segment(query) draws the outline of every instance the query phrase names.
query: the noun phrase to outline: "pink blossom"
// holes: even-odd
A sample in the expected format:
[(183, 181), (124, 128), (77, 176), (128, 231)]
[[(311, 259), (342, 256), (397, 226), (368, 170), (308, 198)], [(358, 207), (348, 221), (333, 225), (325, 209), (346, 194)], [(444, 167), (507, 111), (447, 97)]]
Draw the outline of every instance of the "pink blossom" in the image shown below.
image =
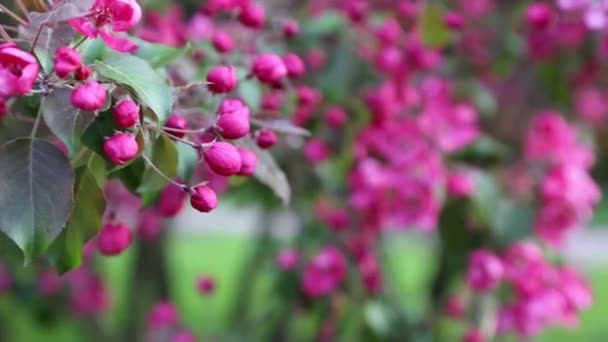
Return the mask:
[(469, 260), (467, 272), (467, 279), (469, 286), (477, 290), (484, 291), (494, 290), (504, 276), (504, 266), (501, 260), (493, 253), (487, 250), (480, 249), (473, 252), (469, 255)]
[(141, 6), (134, 0), (96, 0), (91, 12), (84, 17), (72, 19), (69, 21), (72, 27), (81, 34), (90, 38), (94, 38), (101, 37), (108, 46), (113, 49), (120, 52), (131, 52), (137, 49), (138, 45), (127, 39), (121, 38), (115, 35), (115, 32), (123, 32), (128, 31), (138, 24), (142, 16)]
[(35, 57), (31, 54), (20, 49), (12, 43), (0, 44), (0, 97), (9, 97), (17, 95), (25, 95), (31, 90), (37, 78), (40, 68)]
[(341, 252), (336, 248), (332, 246), (328, 246), (319, 251), (310, 261), (305, 268), (301, 281), (302, 289), (307, 296), (314, 297), (320, 297), (328, 294), (340, 286), (346, 276), (346, 262)]

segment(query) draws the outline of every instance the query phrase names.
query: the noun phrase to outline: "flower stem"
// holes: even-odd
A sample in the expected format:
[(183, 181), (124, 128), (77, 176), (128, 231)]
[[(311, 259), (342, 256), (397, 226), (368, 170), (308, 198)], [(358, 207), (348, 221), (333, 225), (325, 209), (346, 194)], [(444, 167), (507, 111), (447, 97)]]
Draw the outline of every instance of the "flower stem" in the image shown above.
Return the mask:
[(186, 191), (190, 188), (190, 187), (185, 184), (180, 183), (175, 181), (169, 177), (159, 169), (158, 168), (148, 157), (143, 154), (141, 154), (142, 160), (143, 158), (153, 170), (163, 178), (169, 182), (181, 188)]

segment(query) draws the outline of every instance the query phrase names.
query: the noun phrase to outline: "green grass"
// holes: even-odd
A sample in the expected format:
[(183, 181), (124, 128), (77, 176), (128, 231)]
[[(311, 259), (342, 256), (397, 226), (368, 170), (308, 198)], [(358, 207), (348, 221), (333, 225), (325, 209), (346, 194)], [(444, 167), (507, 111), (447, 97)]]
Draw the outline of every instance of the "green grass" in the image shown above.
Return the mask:
[[(229, 315), (235, 299), (238, 286), (237, 276), (254, 249), (254, 240), (229, 235), (200, 235), (174, 234), (166, 240), (168, 255), (166, 261), (170, 274), (170, 295), (177, 305), (185, 325), (200, 336), (209, 337), (229, 333)], [(427, 242), (412, 236), (398, 238), (390, 237), (385, 245), (386, 270), (392, 274), (390, 292), (412, 314), (420, 313), (426, 304), (424, 295), (433, 272), (432, 263), (433, 249)], [(76, 320), (58, 319), (41, 321), (39, 313), (34, 315), (24, 307), (20, 307), (10, 298), (0, 298), (0, 317), (7, 320), (11, 341), (35, 341), (42, 340), (51, 342), (82, 341), (81, 328)], [(608, 341), (608, 328), (605, 323), (608, 315), (608, 270), (592, 272), (589, 277), (595, 291), (595, 304), (592, 309), (582, 314), (580, 327), (574, 330), (563, 328), (552, 328), (533, 341), (543, 342), (596, 341)], [(114, 305), (110, 313), (100, 322), (102, 327), (111, 334), (119, 330), (127, 312), (125, 305), (127, 296), (138, 295), (137, 289), (131, 288), (134, 249), (117, 258), (105, 259), (99, 264), (105, 271), (114, 300)], [(274, 270), (271, 264), (261, 266), (259, 271), (263, 273), (258, 282), (252, 284), (254, 295), (252, 310), (259, 314), (268, 309)], [(214, 276), (217, 282), (217, 291), (211, 296), (203, 296), (196, 290), (196, 279), (203, 274)], [(315, 325), (314, 317), (302, 317), (295, 324), (295, 329), (308, 330)], [(310, 336), (310, 332), (299, 331), (298, 336)]]

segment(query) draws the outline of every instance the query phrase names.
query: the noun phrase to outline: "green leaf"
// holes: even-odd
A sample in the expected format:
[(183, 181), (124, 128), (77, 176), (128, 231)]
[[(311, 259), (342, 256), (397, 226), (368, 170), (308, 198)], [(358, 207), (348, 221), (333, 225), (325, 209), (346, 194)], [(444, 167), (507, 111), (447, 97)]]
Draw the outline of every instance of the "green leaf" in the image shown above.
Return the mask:
[(420, 24), (422, 39), (427, 46), (434, 47), (442, 47), (448, 44), (451, 39), (451, 34), (449, 28), (447, 28), (443, 20), (443, 13), (439, 8), (433, 5), (427, 5), (420, 18)]
[(95, 120), (95, 113), (82, 111), (72, 106), (70, 98), (71, 94), (71, 89), (57, 89), (48, 96), (43, 98), (41, 107), (44, 119), (50, 130), (65, 144), (68, 149), (70, 156), (74, 156), (80, 147), (81, 136), (89, 125)]
[[(149, 158), (156, 167), (164, 174), (170, 178), (174, 178), (177, 174), (178, 154), (174, 141), (165, 135), (161, 135), (154, 143), (152, 146), (152, 152)], [(138, 193), (154, 192), (162, 189), (167, 184), (167, 180), (156, 172), (151, 166), (147, 165), (141, 184), (137, 190)]]
[(303, 35), (308, 36), (321, 36), (329, 34), (334, 33), (342, 29), (345, 25), (344, 17), (335, 11), (325, 11), (323, 14), (312, 20), (303, 28)]
[(75, 188), (75, 201), (76, 205), (64, 230), (50, 247), (48, 254), (51, 262), (61, 274), (77, 267), (81, 264), (84, 244), (98, 233), (102, 226), (102, 220), (105, 207), (105, 199), (103, 191), (95, 175), (98, 171), (94, 160), (100, 158), (91, 153), (91, 158), (89, 164), (81, 167), (76, 171), (77, 176), (77, 180)]
[(270, 153), (259, 148), (255, 142), (249, 137), (245, 137), (236, 143), (254, 152), (258, 159), (254, 177), (267, 186), (282, 200), (284, 204), (289, 204), (291, 197), (291, 188), (286, 176)]
[(245, 102), (249, 107), (253, 113), (254, 113), (260, 110), (262, 93), (259, 83), (252, 80), (244, 80), (239, 83), (237, 91), (239, 95)]
[(122, 168), (116, 169), (109, 173), (109, 177), (117, 179), (120, 179), (124, 186), (133, 194), (138, 195), (137, 190), (140, 186), (142, 181), (142, 177), (146, 167), (146, 163), (142, 158), (138, 158), (128, 165)]
[(101, 38), (95, 39), (88, 39), (80, 45), (79, 51), (81, 51), (82, 60), (84, 65), (94, 64), (97, 60), (102, 59), (108, 50), (107, 46)]
[(172, 111), (173, 103), (173, 94), (172, 90), (164, 79), (145, 61), (138, 57), (124, 54), (112, 54), (107, 56), (101, 61), (96, 61), (96, 70), (103, 76), (133, 91), (141, 102), (148, 107), (155, 113), (160, 125), (164, 125), (170, 116)]
[(475, 172), (470, 172), (469, 175), (472, 179), (474, 183), (474, 191), (471, 198), (473, 205), (474, 212), (480, 220), (486, 224), (490, 224), (495, 216), (495, 211), (498, 207), (503, 195), (503, 194), (495, 178), (491, 174), (480, 171)]
[(113, 135), (115, 131), (114, 122), (109, 112), (105, 112), (99, 114), (95, 120), (90, 124), (81, 137), (81, 142), (92, 151), (105, 158), (105, 155), (103, 151), (103, 147), (106, 137), (109, 137)]
[(192, 51), (192, 46), (189, 44), (181, 48), (177, 48), (166, 45), (150, 43), (140, 39), (135, 38), (131, 39), (136, 42), (139, 46), (135, 53), (135, 55), (144, 60), (154, 68), (158, 68), (168, 64), (180, 57)]
[(200, 160), (198, 152), (192, 147), (188, 145), (184, 144), (177, 144), (178, 160), (177, 172), (177, 176), (181, 179), (186, 182), (190, 181), (195, 170)]
[(73, 194), (74, 174), (68, 158), (54, 145), (46, 141), (38, 139), (20, 138), (0, 146), (0, 209), (0, 230), (10, 238), (23, 250), (26, 264), (30, 261), (32, 257), (41, 253), (52, 243), (61, 232), (69, 217), (74, 204)]

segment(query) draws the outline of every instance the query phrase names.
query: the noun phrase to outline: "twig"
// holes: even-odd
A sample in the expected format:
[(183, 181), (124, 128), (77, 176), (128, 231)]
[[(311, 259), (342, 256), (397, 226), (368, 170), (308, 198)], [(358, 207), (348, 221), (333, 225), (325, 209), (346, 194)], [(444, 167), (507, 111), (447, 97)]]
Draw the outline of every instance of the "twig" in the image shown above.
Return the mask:
[(18, 7), (23, 14), (24, 16), (27, 20), (29, 23), (29, 14), (27, 9), (22, 0), (16, 0), (16, 3)]
[(0, 24), (0, 28), (1, 27), (6, 30), (9, 31), (14, 32), (18, 32), (18, 29), (15, 27), (7, 25)]
[(88, 38), (89, 37), (85, 36), (83, 37), (75, 44), (73, 48), (75, 49), (77, 48), (87, 40)]
[(13, 41), (12, 39), (5, 30), (3, 26), (0, 26), (0, 36), (8, 42), (12, 42)]
[(0, 5), (0, 12), (3, 12), (10, 16), (22, 25), (25, 26), (29, 25), (27, 24), (29, 23), (25, 21), (16, 14), (7, 8), (5, 5), (1, 4)]
[[(33, 53), (37, 44), (42, 30), (44, 25), (40, 25), (37, 30), (36, 35), (33, 42), (31, 46), (30, 53)], [(40, 60), (39, 63), (40, 65)]]
[(185, 191), (187, 191), (190, 187), (185, 184), (182, 184), (173, 180), (165, 174), (159, 169), (156, 166), (148, 157), (143, 154), (141, 154), (142, 159), (144, 159), (154, 171), (167, 181), (179, 187)]
[(40, 123), (42, 115), (41, 115), (42, 110), (40, 109), (39, 108), (36, 119), (32, 128), (32, 130), (30, 136), (31, 139), (34, 139), (37, 133)]

